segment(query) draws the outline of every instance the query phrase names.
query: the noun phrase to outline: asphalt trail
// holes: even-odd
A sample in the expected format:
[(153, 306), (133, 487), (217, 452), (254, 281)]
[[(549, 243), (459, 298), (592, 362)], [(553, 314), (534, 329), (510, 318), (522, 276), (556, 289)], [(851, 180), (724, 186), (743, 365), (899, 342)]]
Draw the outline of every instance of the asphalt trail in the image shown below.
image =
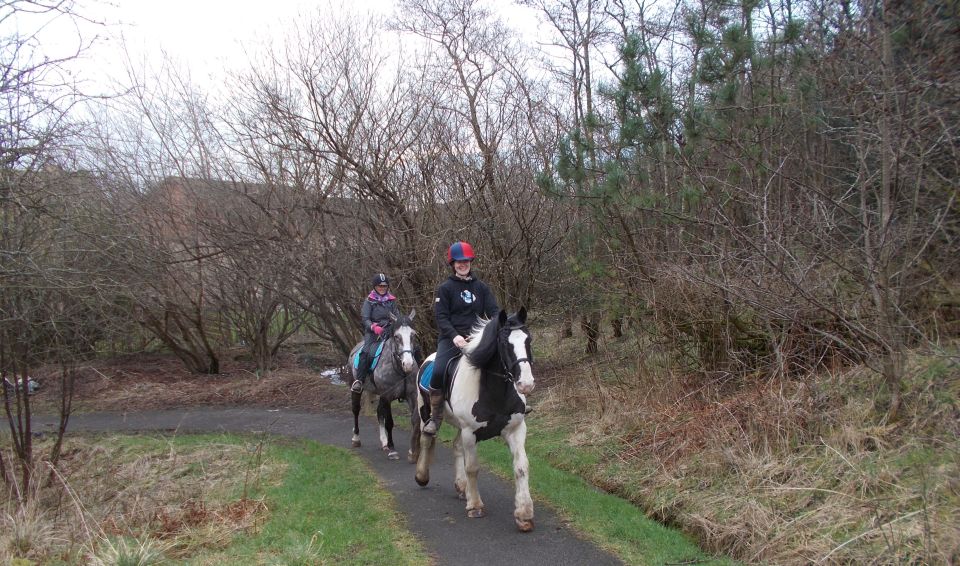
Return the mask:
[[(429, 486), (421, 488), (414, 481), (414, 465), (407, 462), (408, 436), (407, 430), (395, 429), (395, 445), (402, 459), (390, 461), (380, 449), (375, 419), (365, 417), (361, 422), (362, 448), (352, 449), (369, 464), (395, 499), (398, 509), (406, 515), (408, 528), (421, 540), (438, 566), (506, 565), (595, 566), (622, 564), (620, 560), (576, 536), (553, 511), (535, 498), (535, 531), (520, 534), (513, 521), (513, 483), (501, 480), (485, 469), (481, 470), (479, 485), (488, 516), (480, 519), (467, 519), (463, 502), (458, 498), (453, 486), (454, 475), (451, 449), (438, 442)], [(123, 414), (109, 413), (78, 414), (71, 416), (68, 431), (105, 431), (260, 432), (314, 440), (325, 444), (350, 448), (352, 416), (348, 414), (316, 413), (250, 408), (218, 409), (199, 408)], [(51, 430), (57, 420), (49, 417), (34, 417), (34, 431)], [(537, 462), (531, 459), (531, 475), (536, 476)]]

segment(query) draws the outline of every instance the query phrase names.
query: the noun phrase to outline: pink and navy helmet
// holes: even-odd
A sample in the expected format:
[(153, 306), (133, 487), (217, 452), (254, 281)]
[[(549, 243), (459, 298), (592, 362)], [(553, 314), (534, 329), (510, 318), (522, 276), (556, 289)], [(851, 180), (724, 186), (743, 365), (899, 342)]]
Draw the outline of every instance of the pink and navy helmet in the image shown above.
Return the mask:
[(447, 255), (448, 263), (451, 264), (455, 261), (475, 260), (475, 256), (472, 247), (468, 242), (458, 241), (453, 244), (449, 247)]

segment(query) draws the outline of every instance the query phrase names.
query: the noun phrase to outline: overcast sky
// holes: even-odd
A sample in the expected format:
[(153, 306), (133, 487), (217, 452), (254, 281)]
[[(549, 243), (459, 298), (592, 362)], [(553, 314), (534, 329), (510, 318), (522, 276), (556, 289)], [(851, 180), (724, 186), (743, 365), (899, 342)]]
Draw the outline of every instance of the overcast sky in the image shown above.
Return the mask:
[[(261, 45), (283, 37), (297, 17), (320, 10), (332, 14), (344, 12), (387, 15), (393, 10), (394, 0), (77, 0), (77, 12), (96, 23), (86, 23), (64, 18), (51, 22), (25, 16), (17, 18), (21, 32), (32, 31), (43, 24), (40, 40), (47, 55), (56, 56), (74, 49), (80, 38), (87, 41), (97, 35), (98, 39), (76, 67), (78, 77), (88, 85), (104, 84), (111, 74), (115, 75), (124, 68), (124, 51), (128, 52), (139, 62), (155, 66), (165, 54), (172, 60), (188, 67), (193, 81), (202, 84), (213, 79), (222, 78), (224, 70), (243, 66), (247, 59), (245, 51), (259, 51)], [(515, 7), (510, 0), (490, 0), (508, 13), (508, 23), (517, 26), (536, 27), (536, 19), (532, 11)]]

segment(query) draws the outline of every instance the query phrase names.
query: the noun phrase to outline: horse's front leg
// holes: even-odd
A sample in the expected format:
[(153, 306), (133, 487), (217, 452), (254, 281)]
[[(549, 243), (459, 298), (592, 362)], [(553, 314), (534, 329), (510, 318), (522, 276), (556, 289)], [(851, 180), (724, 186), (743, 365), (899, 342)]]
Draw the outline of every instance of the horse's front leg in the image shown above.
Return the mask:
[(382, 450), (388, 452), (388, 458), (392, 460), (400, 459), (394, 447), (392, 436), (392, 430), (394, 425), (391, 408), (389, 402), (382, 395), (379, 400), (377, 411), (381, 445)]
[(417, 402), (415, 396), (419, 395), (417, 391), (408, 391), (406, 400), (408, 408), (410, 412), (411, 428), (411, 434), (408, 452), (408, 462), (414, 463), (418, 460), (421, 449), (420, 442), (420, 438), (421, 426), (420, 417), (417, 410)]
[(351, 392), (351, 405), (353, 416), (354, 426), (353, 424), (352, 447), (356, 448), (361, 446), (361, 443), (359, 433), (359, 416), (361, 408), (361, 400), (362, 392)]
[(416, 482), (421, 486), (425, 486), (429, 483), (430, 475), (430, 467), (432, 463), (434, 452), (436, 436), (421, 435), (420, 440), (420, 451), (417, 462), (415, 477)]
[(529, 489), (529, 465), (525, 449), (526, 426), (525, 421), (521, 421), (518, 426), (511, 429), (505, 429), (503, 435), (512, 453), (514, 475), (515, 479), (515, 508), (514, 515), (516, 525), (521, 532), (528, 532), (534, 529), (534, 511), (533, 504)]
[(462, 438), (463, 430), (458, 430), (454, 438), (452, 448), (454, 460), (455, 481), (454, 482), (455, 491), (460, 499), (466, 499), (467, 478), (466, 476), (463, 443)]
[(417, 392), (416, 395), (416, 416), (414, 417), (418, 423), (416, 427), (421, 432), (418, 440), (419, 452), (417, 456), (415, 478), (418, 485), (425, 486), (429, 483), (430, 475), (430, 467), (432, 463), (436, 441), (436, 436), (430, 436), (422, 434), (422, 426), (424, 423), (421, 410), (425, 402), (424, 396)]
[(468, 518), (479, 518), (485, 516), (484, 505), (479, 495), (478, 484), (479, 461), (477, 456), (476, 447), (477, 442), (476, 437), (473, 432), (469, 431), (461, 431), (460, 439), (466, 478), (466, 509)]

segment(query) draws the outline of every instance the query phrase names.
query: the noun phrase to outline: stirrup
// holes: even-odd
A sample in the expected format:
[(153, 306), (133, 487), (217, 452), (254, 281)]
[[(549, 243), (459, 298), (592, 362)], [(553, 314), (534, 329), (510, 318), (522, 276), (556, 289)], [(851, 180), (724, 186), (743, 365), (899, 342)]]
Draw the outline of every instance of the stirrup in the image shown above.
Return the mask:
[(362, 392), (363, 383), (359, 380), (354, 380), (350, 388), (351, 392), (358, 393)]

